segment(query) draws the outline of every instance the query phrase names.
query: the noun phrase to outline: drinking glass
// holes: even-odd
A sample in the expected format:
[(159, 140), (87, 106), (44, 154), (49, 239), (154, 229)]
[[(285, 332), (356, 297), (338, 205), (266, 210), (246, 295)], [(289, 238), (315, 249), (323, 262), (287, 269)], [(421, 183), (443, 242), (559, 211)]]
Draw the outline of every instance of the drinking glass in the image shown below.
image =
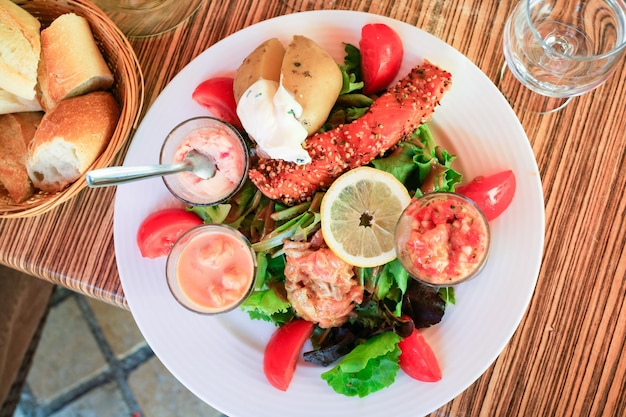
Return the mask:
[(626, 49), (626, 5), (623, 0), (522, 0), (514, 9), (505, 26), (503, 44), (505, 62), (500, 75), (499, 84), (500, 89), (513, 106), (539, 113), (550, 113), (563, 108), (572, 98), (586, 93), (598, 87), (608, 79), (623, 56)]
[(177, 27), (194, 14), (201, 4), (203, 0), (93, 0), (94, 4), (104, 11), (127, 37), (148, 37), (164, 33)]
[(301, 11), (312, 10), (319, 9), (317, 10), (327, 9), (331, 9), (335, 8), (336, 4), (336, 0), (282, 0), (287, 6), (296, 11)]

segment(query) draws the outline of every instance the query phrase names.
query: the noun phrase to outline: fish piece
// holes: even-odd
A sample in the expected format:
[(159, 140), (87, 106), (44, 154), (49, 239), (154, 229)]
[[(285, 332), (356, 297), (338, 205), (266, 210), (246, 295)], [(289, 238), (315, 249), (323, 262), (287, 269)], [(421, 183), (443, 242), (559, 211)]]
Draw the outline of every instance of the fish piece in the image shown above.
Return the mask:
[(352, 266), (341, 260), (327, 247), (316, 247), (312, 242), (294, 242), (287, 239), (284, 243), (284, 249), (286, 257), (285, 276), (285, 286), (287, 297), (299, 317), (318, 324), (322, 328), (327, 328), (340, 326), (347, 321), (356, 304), (361, 303), (363, 298), (363, 289), (356, 278)]
[(409, 74), (375, 100), (369, 110), (361, 117), (353, 122), (322, 133), (315, 134), (307, 138), (303, 145), (313, 160), (305, 165), (274, 159), (260, 158), (256, 166), (250, 169), (249, 177), (262, 193), (271, 199), (278, 200), (290, 205), (309, 200), (316, 191), (327, 188), (335, 179), (348, 170), (364, 165), (393, 147), (420, 125), (430, 120), (435, 109), (451, 85), (451, 74), (426, 60), (422, 65), (414, 67)]

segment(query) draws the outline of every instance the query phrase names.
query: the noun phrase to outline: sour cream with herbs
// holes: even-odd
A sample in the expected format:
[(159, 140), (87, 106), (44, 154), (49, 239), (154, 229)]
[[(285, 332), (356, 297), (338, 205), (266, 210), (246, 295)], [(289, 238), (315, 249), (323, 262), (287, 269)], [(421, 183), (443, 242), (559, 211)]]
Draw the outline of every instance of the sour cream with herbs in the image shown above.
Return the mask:
[(259, 79), (242, 95), (237, 106), (237, 113), (245, 130), (256, 143), (261, 153), (270, 158), (283, 160), (300, 164), (310, 163), (311, 159), (307, 151), (303, 149), (302, 144), (309, 134), (298, 120), (302, 113), (302, 107), (288, 91), (279, 82), (263, 79)]

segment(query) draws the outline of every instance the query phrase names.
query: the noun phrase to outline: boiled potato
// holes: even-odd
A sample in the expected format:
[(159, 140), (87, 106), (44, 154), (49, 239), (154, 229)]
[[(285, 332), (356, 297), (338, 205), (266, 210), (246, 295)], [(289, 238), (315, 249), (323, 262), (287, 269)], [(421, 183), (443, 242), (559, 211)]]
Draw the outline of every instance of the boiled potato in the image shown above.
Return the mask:
[(285, 89), (290, 92), (302, 107), (303, 112), (299, 120), (310, 135), (319, 130), (327, 118), (342, 88), (342, 74), (337, 64), (330, 55), (315, 42), (307, 37), (295, 35), (286, 50), (281, 66), (282, 82)]
[(281, 67), (285, 53), (285, 48), (281, 42), (275, 37), (264, 42), (246, 57), (243, 62), (237, 70), (234, 80), (234, 94), (237, 102), (249, 87), (261, 78), (268, 80), (279, 82), (280, 80)]

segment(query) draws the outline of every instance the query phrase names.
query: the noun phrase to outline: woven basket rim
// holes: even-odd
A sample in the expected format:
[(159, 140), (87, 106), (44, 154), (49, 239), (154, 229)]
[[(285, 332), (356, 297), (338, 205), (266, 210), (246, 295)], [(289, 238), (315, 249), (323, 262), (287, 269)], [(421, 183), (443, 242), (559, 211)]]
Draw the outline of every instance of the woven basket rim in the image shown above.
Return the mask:
[[(120, 117), (114, 133), (106, 147), (89, 169), (103, 168), (110, 164), (138, 126), (144, 103), (144, 77), (137, 57), (128, 39), (103, 11), (87, 0), (29, 0), (15, 2), (36, 16), (51, 14), (55, 17), (65, 13), (72, 12), (87, 18), (97, 41), (104, 50), (107, 43), (114, 45), (111, 51), (102, 51), (109, 65), (114, 57), (117, 64), (112, 70), (116, 76), (116, 85), (118, 89), (115, 94), (121, 107)], [(37, 191), (31, 198), (21, 203), (13, 203), (6, 199), (0, 200), (0, 219), (30, 217), (40, 215), (51, 210), (74, 197), (87, 187), (84, 173), (80, 178), (63, 190), (54, 194)], [(47, 25), (51, 21), (41, 21), (42, 25)]]

